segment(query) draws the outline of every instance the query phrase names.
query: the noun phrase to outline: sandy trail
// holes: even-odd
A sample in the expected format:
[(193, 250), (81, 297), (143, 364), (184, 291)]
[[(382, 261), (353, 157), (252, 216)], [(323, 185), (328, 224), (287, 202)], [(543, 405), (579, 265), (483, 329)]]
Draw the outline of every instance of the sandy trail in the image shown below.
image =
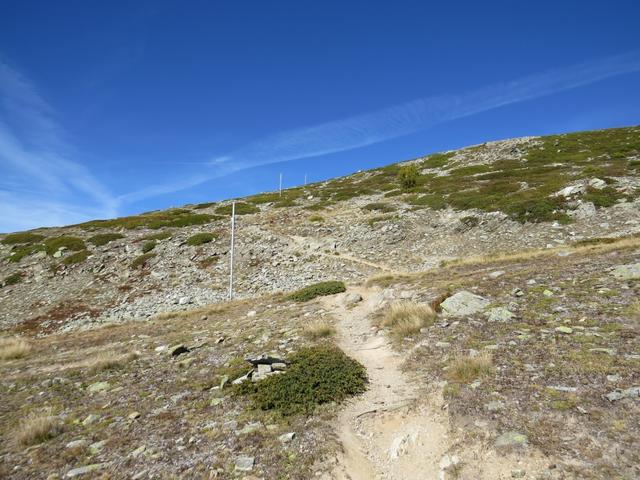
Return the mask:
[(512, 471), (525, 469), (530, 473), (544, 471), (547, 460), (539, 452), (533, 451), (507, 455), (499, 453), (484, 442), (465, 441), (461, 444), (451, 433), (447, 411), (443, 407), (442, 394), (437, 390), (431, 395), (427, 395), (420, 380), (403, 371), (401, 367), (405, 354), (394, 351), (386, 335), (379, 334), (372, 328), (371, 315), (384, 306), (384, 296), (379, 288), (353, 287), (346, 293), (359, 293), (364, 299), (353, 306), (344, 306), (346, 294), (328, 297), (323, 301), (325, 308), (335, 317), (339, 345), (348, 355), (356, 359), (366, 367), (370, 382), (367, 391), (347, 405), (340, 413), (336, 427), (343, 450), (330, 477), (339, 480), (472, 480), (495, 480), (512, 478)]
[(350, 293), (360, 293), (364, 300), (351, 308), (342, 306), (343, 297), (335, 297), (326, 301), (326, 306), (337, 320), (339, 346), (349, 355), (361, 362), (367, 369), (370, 383), (367, 392), (349, 405), (341, 413), (339, 419), (339, 435), (344, 449), (333, 475), (336, 479), (352, 480), (429, 478), (436, 479), (440, 475), (439, 462), (446, 450), (446, 419), (438, 406), (423, 402), (419, 408), (413, 405), (418, 394), (416, 385), (401, 369), (402, 357), (393, 351), (386, 337), (377, 334), (371, 329), (370, 316), (379, 307), (384, 298), (379, 290), (360, 287), (350, 289)]

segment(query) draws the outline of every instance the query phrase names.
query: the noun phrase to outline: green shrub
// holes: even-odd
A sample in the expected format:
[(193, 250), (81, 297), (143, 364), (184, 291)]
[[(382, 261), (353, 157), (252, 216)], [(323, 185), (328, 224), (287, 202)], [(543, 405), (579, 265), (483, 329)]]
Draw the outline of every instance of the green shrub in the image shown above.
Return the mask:
[(337, 347), (323, 345), (306, 348), (300, 350), (288, 358), (290, 364), (283, 374), (272, 376), (256, 383), (246, 382), (238, 389), (240, 393), (250, 394), (255, 408), (274, 411), (284, 416), (299, 414), (311, 414), (317, 406), (331, 402), (339, 403), (351, 396), (365, 392), (368, 379), (365, 368), (355, 360), (349, 357)]
[(84, 262), (87, 259), (88, 255), (88, 251), (86, 250), (81, 250), (71, 255), (67, 256), (64, 258), (62, 263), (67, 266)]
[(143, 267), (146, 265), (147, 261), (156, 256), (156, 254), (151, 252), (150, 253), (146, 253), (137, 257), (137, 258), (132, 261), (131, 266), (131, 267), (135, 269)]
[(346, 291), (346, 288), (344, 282), (338, 281), (325, 281), (327, 282), (322, 282), (305, 287), (289, 295), (286, 299), (300, 302), (308, 301), (320, 296), (332, 295)]
[(25, 257), (41, 251), (45, 251), (45, 246), (42, 244), (36, 244), (32, 245), (28, 245), (13, 251), (9, 257), (8, 256), (8, 261), (13, 262), (18, 262)]
[(425, 168), (440, 168), (445, 166), (453, 155), (453, 153), (443, 154), (437, 154), (431, 155), (427, 158), (422, 161), (422, 166)]
[(56, 252), (62, 247), (65, 247), (69, 250), (73, 251), (77, 251), (84, 250), (86, 247), (84, 242), (81, 238), (70, 236), (66, 236), (62, 236), (53, 238), (46, 239), (44, 243), (46, 251), (48, 255), (52, 255)]
[(29, 232), (20, 232), (7, 235), (2, 239), (1, 243), (7, 245), (30, 244), (42, 241), (46, 237), (42, 235)]
[(324, 222), (324, 218), (322, 216), (318, 215), (311, 215), (308, 220), (311, 222), (318, 223)]
[[(254, 205), (248, 203), (242, 202), (236, 202), (235, 207), (235, 215), (241, 215), (259, 213), (260, 209)], [(231, 215), (232, 211), (232, 204), (221, 206), (216, 209), (215, 212), (220, 215)]]
[(129, 230), (144, 227), (154, 229), (174, 227), (178, 228), (193, 225), (200, 225), (212, 222), (222, 218), (207, 214), (196, 214), (186, 209), (174, 209), (161, 212), (151, 212), (139, 215), (119, 218), (108, 220), (97, 220), (84, 223), (79, 226), (87, 230), (124, 228)]
[(21, 282), (23, 277), (22, 273), (21, 272), (17, 272), (12, 274), (5, 278), (5, 280), (1, 283), (6, 286), (13, 285), (14, 285)]
[(217, 234), (213, 233), (206, 233), (198, 233), (193, 235), (187, 239), (186, 243), (191, 246), (196, 246), (212, 242), (213, 240), (217, 238)]
[(156, 241), (146, 241), (142, 246), (142, 251), (143, 253), (147, 253), (153, 250), (156, 246)]
[(374, 203), (370, 203), (361, 208), (365, 209), (363, 210), (374, 211), (382, 212), (386, 213), (391, 212), (396, 210), (396, 206), (386, 203), (380, 202), (376, 202)]
[(398, 173), (398, 179), (401, 187), (406, 190), (417, 186), (420, 176), (420, 172), (415, 164), (411, 164), (401, 167)]
[(103, 234), (98, 234), (91, 237), (87, 240), (90, 244), (91, 243), (96, 246), (103, 246), (115, 240), (120, 239), (125, 237), (121, 234), (115, 233), (107, 233)]
[(142, 237), (141, 240), (146, 241), (152, 240), (159, 241), (171, 238), (172, 234), (168, 232), (160, 232), (162, 233), (153, 234)]
[(215, 205), (215, 202), (208, 202), (206, 203), (202, 203), (198, 204), (193, 207), (195, 209), (203, 209), (211, 207)]
[(435, 210), (439, 210), (443, 209), (447, 207), (447, 203), (445, 198), (441, 195), (433, 194), (428, 194), (420, 196), (415, 196), (409, 199), (409, 204), (415, 206), (426, 206)]

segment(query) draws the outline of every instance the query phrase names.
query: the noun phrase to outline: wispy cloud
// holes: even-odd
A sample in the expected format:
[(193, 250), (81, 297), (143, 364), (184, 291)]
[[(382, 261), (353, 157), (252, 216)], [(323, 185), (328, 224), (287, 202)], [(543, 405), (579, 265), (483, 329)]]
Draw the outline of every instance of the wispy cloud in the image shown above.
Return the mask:
[(80, 163), (69, 158), (73, 155), (73, 147), (65, 141), (63, 129), (55, 121), (53, 109), (39, 94), (31, 82), (16, 70), (0, 59), (0, 179), (0, 231), (8, 231), (42, 226), (57, 225), (85, 220), (97, 217), (114, 216), (117, 212), (117, 201), (103, 185)]
[(439, 124), (509, 105), (539, 98), (594, 83), (612, 77), (640, 71), (640, 50), (531, 75), (507, 82), (492, 85), (462, 94), (427, 97), (367, 113), (303, 128), (284, 131), (250, 143), (224, 156), (203, 162), (205, 171), (185, 181), (150, 188), (119, 197), (124, 201), (135, 201), (155, 195), (179, 191), (234, 172), (263, 165), (325, 155), (355, 149), (418, 132)]

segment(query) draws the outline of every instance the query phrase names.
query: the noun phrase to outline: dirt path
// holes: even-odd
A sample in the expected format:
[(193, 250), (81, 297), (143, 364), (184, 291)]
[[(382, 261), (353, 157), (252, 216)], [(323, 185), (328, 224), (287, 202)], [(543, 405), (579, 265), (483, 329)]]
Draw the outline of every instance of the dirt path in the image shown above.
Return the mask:
[(447, 448), (446, 419), (439, 406), (428, 402), (422, 402), (419, 408), (413, 404), (418, 394), (415, 383), (401, 369), (402, 357), (393, 351), (385, 336), (379, 335), (372, 331), (369, 316), (379, 307), (384, 298), (379, 290), (361, 287), (350, 289), (350, 293), (356, 292), (362, 295), (363, 301), (348, 309), (343, 306), (341, 296), (326, 301), (326, 306), (337, 319), (338, 343), (343, 350), (366, 366), (370, 383), (367, 392), (345, 408), (339, 418), (339, 435), (345, 451), (338, 460), (338, 465), (333, 474), (334, 478), (356, 480), (387, 479), (392, 480), (425, 478), (437, 479), (440, 473), (439, 463)]
[(324, 306), (335, 317), (339, 346), (350, 356), (358, 360), (366, 367), (370, 383), (367, 391), (345, 407), (338, 418), (337, 431), (343, 448), (331, 477), (338, 480), (444, 480), (455, 479), (494, 480), (511, 478), (514, 470), (526, 469), (530, 473), (543, 471), (546, 459), (532, 450), (525, 455), (515, 454), (503, 455), (481, 442), (457, 442), (452, 436), (447, 412), (443, 407), (442, 395), (437, 391), (430, 396), (426, 395), (418, 378), (413, 378), (402, 370), (403, 354), (394, 351), (386, 336), (376, 333), (371, 324), (371, 314), (380, 309), (384, 299), (382, 291), (376, 288), (352, 287), (347, 293), (359, 293), (364, 299), (353, 306), (344, 306), (345, 295), (328, 297), (324, 301)]

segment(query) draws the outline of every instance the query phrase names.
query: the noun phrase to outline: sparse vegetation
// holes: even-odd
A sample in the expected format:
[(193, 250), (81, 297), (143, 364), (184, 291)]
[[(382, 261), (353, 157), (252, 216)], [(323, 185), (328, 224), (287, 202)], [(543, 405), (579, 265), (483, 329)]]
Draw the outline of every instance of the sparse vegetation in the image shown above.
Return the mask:
[(72, 251), (80, 251), (86, 249), (85, 243), (81, 238), (70, 236), (63, 235), (58, 237), (50, 238), (44, 241), (45, 250), (48, 255), (52, 255), (56, 252), (62, 248), (65, 248)]
[(420, 176), (420, 172), (415, 164), (412, 164), (401, 167), (398, 173), (398, 180), (402, 188), (406, 190), (416, 187), (418, 183)]
[(108, 220), (99, 220), (83, 223), (78, 226), (87, 230), (106, 229), (114, 229), (123, 228), (128, 230), (146, 227), (151, 229), (168, 228), (179, 228), (194, 225), (201, 225), (215, 221), (223, 217), (205, 214), (197, 214), (187, 209), (173, 209), (159, 212), (152, 212), (134, 216), (124, 217)]
[(148, 242), (144, 242), (142, 246), (142, 252), (145, 254), (152, 251), (156, 246), (157, 245), (156, 241), (146, 241)]
[(62, 262), (63, 264), (68, 266), (81, 263), (85, 261), (89, 257), (89, 252), (86, 250), (82, 250), (65, 257)]
[(322, 282), (305, 287), (289, 295), (286, 299), (298, 302), (303, 302), (308, 301), (320, 296), (332, 295), (346, 291), (346, 287), (344, 283), (340, 281), (325, 281), (327, 282)]
[(137, 358), (136, 353), (124, 354), (118, 354), (111, 351), (102, 352), (87, 361), (84, 366), (87, 368), (90, 373), (96, 373), (104, 371), (116, 370), (124, 367), (124, 366)]
[(0, 243), (7, 245), (32, 244), (40, 242), (46, 237), (43, 235), (30, 232), (19, 232), (17, 233), (9, 234), (4, 237)]
[(193, 235), (187, 239), (186, 243), (191, 246), (198, 246), (204, 244), (209, 243), (216, 239), (218, 235), (214, 233), (209, 233), (204, 232), (198, 233)]
[(319, 339), (333, 336), (336, 332), (335, 328), (328, 322), (324, 320), (318, 320), (311, 323), (304, 328), (304, 335), (308, 338), (312, 340), (317, 340)]
[(131, 266), (132, 268), (136, 269), (141, 268), (145, 266), (149, 260), (156, 256), (156, 254), (152, 252), (148, 252), (150, 253), (145, 253), (139, 256), (132, 261)]
[(313, 215), (309, 217), (309, 221), (315, 223), (319, 223), (324, 222), (324, 217), (323, 217), (319, 215)]
[(116, 233), (106, 233), (102, 234), (98, 234), (90, 237), (87, 241), (95, 246), (103, 246), (115, 240), (124, 238), (124, 235)]
[(0, 359), (5, 360), (16, 359), (24, 357), (31, 351), (32, 347), (30, 343), (22, 338), (14, 337), (0, 337)]
[(17, 444), (23, 446), (29, 446), (41, 443), (55, 437), (63, 432), (63, 424), (59, 417), (53, 415), (51, 409), (48, 409), (43, 412), (33, 412), (27, 415), (20, 423), (14, 434)]
[(45, 251), (45, 246), (42, 244), (35, 244), (31, 245), (24, 246), (13, 251), (9, 257), (8, 256), (8, 261), (15, 263), (20, 262), (24, 258), (28, 256), (41, 251)]
[(381, 326), (387, 327), (391, 329), (393, 333), (399, 336), (407, 336), (415, 334), (419, 332), (421, 328), (432, 325), (435, 320), (436, 315), (433, 309), (428, 305), (421, 304), (405, 301), (407, 302), (397, 302), (391, 305), (381, 322)]
[(493, 370), (493, 364), (491, 355), (485, 351), (474, 356), (466, 355), (459, 355), (453, 359), (447, 371), (447, 375), (450, 380), (461, 383), (469, 383), (475, 380), (489, 375)]
[[(235, 215), (241, 215), (252, 214), (260, 212), (259, 208), (252, 204), (243, 202), (235, 202)], [(221, 215), (227, 216), (231, 215), (232, 211), (232, 205), (228, 204), (219, 207), (215, 210), (216, 214)]]
[(140, 239), (143, 241), (160, 241), (171, 238), (172, 234), (169, 232), (160, 232), (162, 233), (158, 233), (145, 236)]
[(288, 358), (290, 365), (284, 373), (253, 384), (245, 382), (246, 387), (242, 391), (250, 394), (255, 407), (262, 410), (272, 410), (283, 416), (299, 414), (311, 414), (316, 406), (331, 402), (341, 402), (350, 396), (365, 392), (367, 377), (365, 368), (336, 347), (322, 345), (302, 349)]
[(363, 208), (364, 210), (381, 212), (385, 213), (392, 212), (396, 210), (396, 207), (388, 203), (378, 202), (374, 202), (376, 203), (371, 203), (364, 206)]
[(9, 286), (17, 284), (21, 282), (23, 278), (23, 274), (20, 272), (16, 272), (6, 277), (2, 283), (3, 286)]

